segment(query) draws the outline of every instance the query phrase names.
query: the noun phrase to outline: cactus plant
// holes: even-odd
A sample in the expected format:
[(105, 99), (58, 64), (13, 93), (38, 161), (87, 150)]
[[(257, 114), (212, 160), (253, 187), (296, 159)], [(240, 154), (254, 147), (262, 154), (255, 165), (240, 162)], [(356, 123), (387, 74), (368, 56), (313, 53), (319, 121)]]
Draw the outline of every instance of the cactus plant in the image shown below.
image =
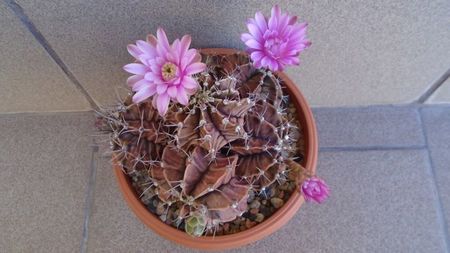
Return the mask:
[(196, 212), (194, 212), (190, 217), (186, 218), (185, 225), (185, 232), (192, 236), (200, 236), (204, 233), (206, 226), (206, 221), (204, 217), (205, 216), (200, 213)]
[[(111, 145), (114, 163), (119, 165), (133, 180), (133, 185), (143, 201), (147, 204), (158, 197), (157, 205), (151, 206), (164, 222), (178, 226), (184, 222), (184, 231), (193, 236), (212, 234), (232, 221), (239, 221), (249, 210), (250, 196), (273, 193), (276, 185), (290, 190), (274, 197), (270, 201), (276, 210), (284, 204), (283, 196), (288, 197), (294, 188), (306, 182), (302, 187), (304, 198), (321, 202), (329, 195), (326, 185), (299, 164), (303, 157), (302, 133), (288, 96), (283, 90), (282, 81), (272, 71), (282, 70), (286, 65), (299, 64), (298, 54), (311, 44), (306, 38), (306, 23), (296, 24), (296, 18), (281, 12), (278, 6), (274, 6), (270, 20), (256, 12), (255, 19), (248, 20), (249, 33), (242, 34), (241, 38), (248, 47), (248, 53), (218, 54), (200, 54), (194, 49), (189, 49), (191, 37), (186, 35), (170, 44), (163, 29), (157, 29), (157, 36), (149, 35), (146, 41), (138, 40), (136, 44), (128, 45), (128, 51), (137, 61), (126, 65), (123, 69), (133, 75), (126, 81), (133, 92), (116, 107), (98, 112), (102, 118), (99, 127), (111, 133)], [(233, 232), (254, 226), (256, 222), (247, 219), (244, 224), (233, 228)], [(176, 223), (171, 223), (170, 219), (169, 210), (176, 213)], [(323, 190), (320, 195), (315, 191), (320, 182)], [(258, 220), (262, 221), (266, 217), (259, 212)], [(260, 203), (252, 203), (252, 210)], [(137, 185), (143, 177), (145, 182)]]
[(280, 79), (267, 70), (255, 68), (246, 54), (237, 53), (230, 55), (202, 55), (202, 61), (206, 63), (207, 69), (194, 77), (201, 86), (190, 100), (187, 106), (172, 104), (164, 116), (160, 115), (151, 101), (147, 100), (137, 104), (131, 102), (131, 96), (112, 110), (105, 110), (100, 113), (111, 132), (111, 142), (114, 162), (121, 164), (125, 172), (131, 175), (137, 172), (147, 171), (150, 185), (161, 200), (169, 206), (180, 201), (186, 213), (181, 218), (189, 217), (185, 224), (186, 232), (198, 236), (201, 230), (198, 225), (192, 225), (204, 219), (206, 228), (211, 228), (219, 224), (233, 220), (247, 211), (248, 191), (263, 191), (275, 182), (287, 176), (289, 167), (296, 168), (302, 167), (295, 160), (300, 160), (297, 142), (300, 132), (294, 118), (288, 112), (288, 97), (283, 93)]
[[(279, 221), (288, 218), (293, 212), (292, 205), (281, 209), (286, 200), (300, 201), (296, 198), (290, 198), (296, 189), (308, 200), (320, 203), (328, 196), (329, 190), (325, 182), (314, 175), (315, 147), (316, 135), (308, 106), (294, 88), (294, 84), (286, 78), (281, 79), (271, 71), (279, 71), (290, 65), (299, 65), (299, 53), (311, 45), (306, 36), (306, 23), (296, 24), (297, 18), (281, 12), (279, 6), (273, 6), (270, 19), (259, 12), (246, 23), (250, 33), (242, 33), (241, 40), (247, 45), (247, 54), (235, 50), (215, 49), (203, 50), (203, 55), (194, 49), (190, 49), (191, 37), (186, 35), (170, 44), (163, 29), (158, 27), (157, 36), (149, 35), (146, 41), (140, 40), (127, 47), (129, 53), (135, 58), (135, 62), (124, 66), (124, 70), (132, 74), (126, 81), (132, 92), (116, 106), (100, 109), (97, 127), (109, 134), (114, 167), (123, 169), (115, 171), (131, 207), (149, 226), (167, 236), (169, 231), (154, 224), (155, 218), (142, 213), (142, 203), (163, 222), (185, 231), (189, 235), (194, 236), (236, 233), (250, 228), (264, 221), (275, 212), (282, 212), (272, 220)], [(308, 145), (308, 170), (302, 166), (305, 145), (297, 116), (306, 111), (302, 116)], [(286, 91), (294, 94), (297, 106), (292, 104)], [(265, 233), (263, 228), (253, 236), (258, 237)], [(248, 243), (247, 236), (235, 244)], [(176, 241), (185, 241), (184, 235), (177, 233), (176, 238), (184, 238)], [(131, 194), (134, 187), (136, 195)]]

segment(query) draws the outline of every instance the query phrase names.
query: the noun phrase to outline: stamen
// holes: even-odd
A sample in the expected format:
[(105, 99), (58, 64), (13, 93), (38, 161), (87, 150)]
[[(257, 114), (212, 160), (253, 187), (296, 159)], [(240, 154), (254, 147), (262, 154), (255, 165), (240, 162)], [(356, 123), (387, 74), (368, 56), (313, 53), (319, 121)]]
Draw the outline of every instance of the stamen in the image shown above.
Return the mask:
[(172, 79), (176, 76), (177, 69), (176, 65), (170, 62), (167, 62), (162, 66), (161, 71), (162, 76), (165, 81), (168, 81)]

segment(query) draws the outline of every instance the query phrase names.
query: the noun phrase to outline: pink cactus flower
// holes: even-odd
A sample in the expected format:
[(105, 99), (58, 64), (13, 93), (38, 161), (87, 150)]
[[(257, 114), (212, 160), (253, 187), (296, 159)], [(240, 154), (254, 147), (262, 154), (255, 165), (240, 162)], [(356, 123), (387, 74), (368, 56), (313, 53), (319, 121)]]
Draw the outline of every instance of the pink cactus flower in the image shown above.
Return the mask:
[(189, 35), (182, 36), (181, 40), (176, 39), (171, 46), (163, 29), (159, 28), (157, 31), (157, 37), (149, 35), (146, 41), (138, 40), (135, 45), (128, 45), (128, 51), (138, 62), (125, 65), (124, 70), (134, 75), (128, 78), (127, 83), (135, 93), (133, 97), (133, 102), (138, 103), (152, 96), (153, 96), (153, 103), (161, 116), (165, 115), (171, 100), (186, 106), (189, 102), (189, 96), (195, 93), (198, 87), (198, 82), (191, 76), (205, 70), (206, 66), (201, 60), (200, 54), (194, 49), (189, 49), (191, 38)]
[(261, 12), (257, 12), (254, 19), (252, 18), (247, 21), (247, 27), (250, 32), (241, 34), (241, 40), (245, 43), (256, 68), (264, 67), (274, 71), (282, 71), (286, 65), (300, 65), (299, 53), (312, 44), (306, 39), (307, 23), (296, 23), (298, 17), (288, 15), (288, 13), (282, 13), (279, 7), (276, 4), (271, 11), (271, 16), (268, 20)]
[(321, 179), (317, 177), (313, 177), (306, 179), (301, 186), (301, 192), (304, 197), (306, 201), (314, 201), (318, 203), (322, 203), (329, 195), (329, 189), (326, 183)]

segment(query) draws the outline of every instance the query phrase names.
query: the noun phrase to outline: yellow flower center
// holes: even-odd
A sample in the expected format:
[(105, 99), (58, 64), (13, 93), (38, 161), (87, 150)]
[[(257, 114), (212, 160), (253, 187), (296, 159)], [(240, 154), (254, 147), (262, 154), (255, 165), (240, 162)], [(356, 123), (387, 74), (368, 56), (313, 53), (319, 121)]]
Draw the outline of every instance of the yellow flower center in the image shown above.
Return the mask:
[(163, 79), (166, 81), (168, 81), (172, 79), (176, 76), (176, 72), (177, 68), (175, 64), (168, 62), (163, 65), (161, 70)]

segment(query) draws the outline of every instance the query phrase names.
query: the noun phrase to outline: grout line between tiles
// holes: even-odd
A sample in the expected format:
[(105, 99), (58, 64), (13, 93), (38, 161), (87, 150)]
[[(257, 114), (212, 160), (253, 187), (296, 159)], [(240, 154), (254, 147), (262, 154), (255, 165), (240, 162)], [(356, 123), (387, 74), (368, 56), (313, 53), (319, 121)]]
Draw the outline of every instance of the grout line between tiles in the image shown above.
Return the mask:
[(34, 37), (58, 66), (79, 92), (81, 92), (89, 103), (91, 105), (92, 109), (99, 110), (99, 106), (97, 104), (87, 91), (82, 85), (56, 52), (49, 43), (43, 35), (37, 28), (34, 24), (26, 14), (21, 6), (13, 0), (5, 0), (5, 2), (16, 16), (17, 16), (28, 30)]
[[(409, 104), (405, 105), (376, 105), (362, 106), (340, 107), (311, 107), (312, 111), (331, 110), (335, 110), (339, 111), (342, 110), (346, 110), (350, 112), (357, 110), (366, 109), (366, 110), (370, 109), (391, 108), (425, 108), (429, 107), (448, 108), (450, 109), (450, 104)], [(82, 110), (60, 111), (34, 111), (36, 112), (31, 111), (15, 112), (0, 112), (0, 116), (15, 115), (49, 115), (66, 114), (75, 113), (96, 112), (92, 109), (87, 110)]]
[[(343, 106), (333, 107), (313, 106), (310, 108), (314, 111), (329, 110), (346, 110), (350, 112), (357, 110), (381, 109), (385, 108), (389, 109), (390, 108), (414, 108), (435, 107), (439, 107), (450, 108), (450, 104), (401, 104), (395, 105), (387, 104), (385, 105), (378, 105), (356, 106)], [(81, 110), (59, 111), (34, 111), (12, 112), (0, 112), (0, 116), (7, 115), (17, 115), (21, 114), (28, 115), (41, 115), (39, 114), (45, 115), (60, 114), (75, 113), (92, 112), (96, 112), (92, 109), (87, 110)]]
[(75, 114), (91, 112), (95, 112), (95, 111), (91, 109), (86, 109), (88, 110), (77, 110), (57, 111), (31, 111), (11, 112), (0, 112), (0, 116), (17, 115), (25, 116), (30, 115), (48, 115), (67, 114)]
[(443, 85), (446, 80), (450, 77), (450, 69), (449, 69), (441, 76), (426, 90), (425, 91), (418, 99), (413, 102), (413, 103), (424, 104), (435, 92), (439, 87)]
[(80, 253), (87, 253), (87, 248), (89, 233), (89, 223), (91, 212), (93, 206), (94, 200), (94, 192), (95, 188), (97, 164), (96, 163), (97, 154), (99, 150), (99, 148), (94, 139), (93, 140), (91, 158), (89, 170), (89, 176), (88, 180), (86, 193), (85, 197), (84, 214), (82, 237), (80, 244)]
[(406, 108), (408, 109), (413, 108), (434, 107), (450, 107), (450, 104), (420, 104), (416, 103), (412, 102), (414, 103), (402, 104), (375, 104), (371, 105), (349, 106), (310, 106), (313, 111), (313, 113), (316, 109), (317, 111), (324, 110), (342, 110), (355, 111), (359, 110), (380, 109), (402, 109)]
[(396, 150), (418, 150), (425, 149), (428, 147), (425, 145), (421, 145), (399, 146), (385, 146), (382, 145), (378, 146), (347, 146), (325, 147), (319, 147), (319, 152), (340, 152), (361, 151), (377, 151)]
[(68, 115), (77, 115), (82, 114), (95, 113), (95, 111), (91, 110), (79, 110), (75, 111), (69, 111), (59, 112), (51, 111), (45, 112), (47, 111), (37, 112), (14, 112), (0, 113), (0, 117), (5, 116), (5, 117), (10, 116), (49, 116)]
[(432, 183), (431, 184), (433, 192), (436, 198), (434, 202), (437, 213), (438, 224), (439, 224), (444, 237), (444, 242), (447, 253), (450, 253), (450, 240), (449, 233), (443, 206), (441, 197), (437, 183), (437, 178), (436, 173), (434, 168), (434, 164), (431, 156), (430, 149), (428, 141), (428, 136), (426, 131), (426, 127), (424, 123), (422, 114), (422, 110), (419, 110), (419, 123), (420, 123), (427, 148), (427, 153), (428, 161), (429, 165), (426, 172), (430, 175)]

